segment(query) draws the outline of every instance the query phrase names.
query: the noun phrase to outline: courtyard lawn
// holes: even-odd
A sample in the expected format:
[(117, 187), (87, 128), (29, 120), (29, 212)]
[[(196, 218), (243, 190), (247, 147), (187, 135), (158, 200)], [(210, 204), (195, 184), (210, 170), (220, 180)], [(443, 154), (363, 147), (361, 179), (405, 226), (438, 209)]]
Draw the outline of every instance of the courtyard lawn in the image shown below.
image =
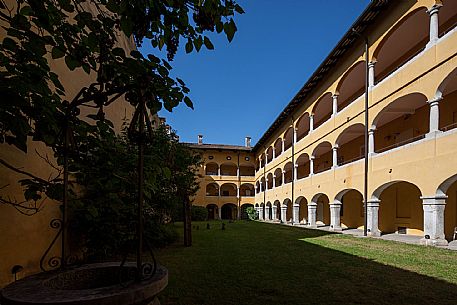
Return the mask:
[[(201, 304), (216, 305), (231, 304), (235, 305), (252, 304), (395, 304), (457, 304), (457, 252), (443, 249), (411, 245), (369, 238), (360, 238), (344, 235), (280, 225), (243, 221), (232, 223), (225, 222), (227, 230), (221, 230), (221, 222), (212, 221), (210, 230), (206, 229), (207, 222), (193, 222), (194, 226), (199, 226), (199, 230), (193, 229), (193, 247), (183, 248), (182, 243), (157, 251), (157, 259), (169, 269), (169, 285), (160, 296), (162, 305), (180, 304), (184, 305)], [(182, 235), (182, 226), (176, 224)]]

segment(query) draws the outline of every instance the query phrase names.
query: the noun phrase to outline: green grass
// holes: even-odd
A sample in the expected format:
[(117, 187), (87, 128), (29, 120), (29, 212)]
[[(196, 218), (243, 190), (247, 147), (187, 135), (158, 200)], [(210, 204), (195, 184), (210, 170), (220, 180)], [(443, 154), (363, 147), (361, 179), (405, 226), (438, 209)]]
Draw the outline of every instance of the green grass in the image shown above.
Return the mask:
[[(226, 223), (226, 230), (221, 230), (220, 222), (211, 222), (211, 230), (206, 230), (206, 222), (193, 224), (199, 226), (199, 230), (193, 230), (193, 247), (186, 248), (179, 244), (157, 251), (158, 261), (169, 269), (169, 285), (160, 296), (162, 305), (180, 304), (185, 305), (209, 304), (213, 305), (236, 304), (380, 304), (457, 304), (457, 252), (448, 250), (411, 245), (369, 238), (356, 238), (350, 236), (278, 225), (253, 222), (240, 221), (235, 223)], [(177, 225), (178, 229), (182, 232), (182, 226)]]

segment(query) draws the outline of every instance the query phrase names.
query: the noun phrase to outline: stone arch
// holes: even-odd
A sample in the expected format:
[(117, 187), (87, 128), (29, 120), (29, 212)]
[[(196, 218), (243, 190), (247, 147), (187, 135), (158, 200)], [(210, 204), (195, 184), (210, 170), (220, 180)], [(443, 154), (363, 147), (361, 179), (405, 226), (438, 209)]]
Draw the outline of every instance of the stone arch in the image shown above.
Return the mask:
[(288, 198), (286, 198), (283, 202), (283, 206), (287, 207), (286, 208), (286, 212), (285, 219), (286, 222), (290, 222), (293, 221), (293, 215), (292, 208), (293, 210), (292, 201)]
[(244, 183), (240, 185), (240, 196), (245, 197), (254, 197), (254, 185), (251, 183)]
[(290, 148), (292, 147), (293, 143), (293, 128), (291, 127), (289, 127), (286, 131), (284, 135), (284, 151), (286, 151)]
[(206, 196), (219, 196), (219, 185), (217, 183), (213, 182), (212, 182), (206, 185)]
[(436, 90), (435, 99), (439, 101), (439, 129), (443, 131), (447, 131), (452, 129), (457, 128), (457, 116), (455, 115), (457, 112), (457, 103), (455, 102), (457, 99), (457, 67), (452, 72), (448, 74), (440, 84)]
[(312, 203), (316, 205), (317, 205), (316, 214), (316, 224), (319, 226), (326, 226), (330, 225), (330, 213), (329, 198), (326, 194), (322, 193), (317, 193), (319, 194), (314, 195), (312, 199)]
[(436, 195), (438, 197), (445, 198), (446, 203), (444, 213), (444, 230), (445, 236), (448, 241), (452, 241), (454, 238), (454, 231), (457, 226), (457, 173), (444, 181), (440, 185), (437, 190)]
[(341, 220), (341, 225), (343, 229), (352, 228), (362, 228), (364, 224), (364, 212), (363, 195), (359, 190), (350, 188), (352, 189), (345, 189), (339, 192), (335, 197), (335, 202), (341, 204), (340, 214)]
[(269, 163), (273, 160), (273, 148), (271, 145), (267, 150), (266, 154), (267, 154), (266, 162)]
[(297, 179), (301, 179), (309, 176), (310, 172), (310, 159), (308, 155), (309, 154), (304, 153), (300, 155), (299, 155), (296, 161), (297, 171)]
[(457, 23), (457, 1), (451, 0), (444, 0), (442, 1), (443, 5), (439, 11), (439, 37), (442, 37), (452, 29), (454, 29)]
[(295, 125), (296, 130), (297, 134), (297, 142), (302, 139), (309, 133), (310, 125), (310, 120), (309, 115), (306, 111), (297, 121)]
[(266, 214), (265, 220), (272, 220), (272, 215), (273, 217), (272, 210), (272, 205), (270, 201), (268, 201), (265, 207), (265, 216)]
[(424, 138), (429, 131), (430, 109), (425, 95), (416, 92), (405, 95), (396, 99), (390, 103), (379, 112), (374, 119), (371, 128), (375, 130), (374, 134), (375, 146), (375, 152), (383, 152), (401, 146), (405, 145)]
[(282, 177), (282, 170), (281, 168), (277, 168), (274, 172), (275, 186), (278, 187), (282, 185), (283, 184)]
[(283, 150), (282, 152), (282, 143), (283, 141), (281, 137), (280, 137), (275, 141), (274, 145), (275, 157), (277, 157), (282, 154)]
[(272, 189), (273, 187), (273, 175), (272, 173), (268, 173), (267, 176), (267, 189)]
[(218, 211), (219, 209), (217, 205), (215, 204), (208, 204), (206, 207), (208, 213), (208, 217), (207, 215), (208, 220), (214, 220), (219, 219), (219, 215)]
[(422, 7), (418, 7), (410, 12), (397, 22), (383, 38), (373, 53), (373, 60), (376, 61), (375, 77), (378, 82), (393, 72), (408, 61), (422, 50), (424, 49), (429, 39), (429, 17), (427, 11)]
[(293, 167), (293, 163), (289, 161), (285, 164), (283, 169), (284, 173), (284, 184), (291, 183), (293, 179), (293, 172), (294, 168)]
[(223, 176), (237, 176), (237, 166), (235, 163), (231, 162), (225, 162), (220, 165), (220, 174)]
[(237, 195), (237, 185), (233, 183), (225, 183), (221, 185), (220, 190), (220, 196), (225, 197), (236, 197)]
[(422, 196), (421, 190), (414, 184), (410, 182), (400, 180), (388, 182), (378, 187), (373, 193), (372, 199), (379, 200), (379, 228), (382, 233), (394, 233), (417, 235), (423, 235), (423, 212), (421, 196)]
[(273, 212), (275, 215), (271, 214), (275, 217), (272, 218), (275, 220), (280, 220), (281, 218), (281, 204), (279, 200), (275, 200), (273, 204)]
[(313, 129), (317, 128), (330, 118), (332, 114), (332, 105), (333, 101), (332, 97), (332, 93), (328, 92), (327, 92), (318, 99), (318, 100), (315, 104), (312, 111), (313, 117)]
[(363, 94), (365, 90), (365, 73), (366, 65), (364, 59), (353, 64), (346, 72), (340, 80), (337, 86), (336, 93), (338, 95), (337, 110), (339, 112), (351, 103), (357, 98)]
[(237, 205), (233, 203), (225, 203), (221, 208), (221, 219), (226, 220), (235, 220), (237, 217)]
[(213, 162), (207, 162), (205, 168), (205, 174), (208, 175), (218, 175), (219, 173), (219, 165), (217, 163)]
[(319, 143), (314, 149), (311, 156), (314, 158), (313, 165), (313, 172), (314, 174), (328, 170), (332, 167), (332, 145), (327, 141), (326, 141)]
[(295, 200), (295, 204), (299, 205), (299, 223), (304, 224), (306, 224), (308, 221), (308, 203), (305, 197), (304, 196), (300, 196)]
[(364, 137), (365, 133), (365, 128), (364, 124), (358, 123), (346, 128), (341, 132), (335, 142), (335, 146), (338, 147), (338, 156), (337, 161), (339, 166), (350, 163), (363, 158), (364, 156), (364, 145), (365, 141)]
[(255, 168), (253, 164), (249, 162), (244, 162), (239, 164), (239, 172), (240, 176), (245, 177), (254, 177), (255, 175)]

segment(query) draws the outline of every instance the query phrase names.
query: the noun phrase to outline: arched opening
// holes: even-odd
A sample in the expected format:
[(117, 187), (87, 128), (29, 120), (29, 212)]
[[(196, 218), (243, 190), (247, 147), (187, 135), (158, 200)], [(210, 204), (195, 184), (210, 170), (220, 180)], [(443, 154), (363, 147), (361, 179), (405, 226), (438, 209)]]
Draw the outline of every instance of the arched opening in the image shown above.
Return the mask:
[(308, 206), (306, 198), (302, 196), (300, 196), (296, 199), (295, 203), (299, 205), (299, 220), (300, 224), (306, 224), (308, 221)]
[(231, 203), (227, 203), (223, 205), (221, 209), (221, 218), (224, 220), (235, 220), (237, 217), (237, 207), (235, 204)]
[(377, 116), (373, 123), (375, 130), (374, 136), (375, 140), (375, 152), (379, 153), (423, 139), (429, 130), (429, 115), (430, 109), (425, 96), (419, 93), (412, 93), (397, 99), (384, 108)]
[(314, 171), (313, 171), (315, 174), (318, 173), (328, 170), (332, 167), (332, 145), (328, 142), (322, 142), (315, 148), (312, 155), (314, 156), (313, 167)]
[(273, 174), (271, 173), (270, 172), (267, 176), (267, 189), (272, 189), (273, 187)]
[(265, 219), (265, 205), (263, 202), (260, 204), (260, 208), (261, 208), (259, 217), (262, 217), (260, 218)]
[(261, 190), (265, 191), (266, 189), (266, 182), (264, 177), (262, 177), (260, 181)]
[(288, 162), (284, 167), (284, 172), (285, 170), (284, 177), (284, 184), (287, 184), (292, 182), (293, 178), (293, 164), (292, 162)]
[(274, 173), (275, 185), (275, 187), (278, 187), (282, 185), (282, 172), (281, 168), (277, 168)]
[(255, 176), (255, 172), (254, 165), (245, 163), (247, 164), (240, 164), (239, 170), (240, 174), (240, 176), (245, 177), (253, 177)]
[(341, 208), (340, 213), (341, 221), (341, 225), (343, 229), (362, 229), (364, 225), (364, 217), (363, 196), (358, 190), (352, 189), (348, 189), (339, 193), (336, 197), (336, 201), (341, 202)]
[(256, 162), (255, 171), (258, 172), (260, 168), (260, 159), (257, 159)]
[(439, 11), (439, 37), (441, 37), (457, 26), (457, 1), (453, 0), (443, 0), (443, 6)]
[(332, 114), (333, 108), (332, 94), (329, 92), (325, 94), (324, 94), (316, 103), (313, 109), (313, 115), (314, 113), (313, 122), (313, 129), (317, 128), (330, 118)]
[(229, 162), (221, 164), (220, 169), (221, 175), (224, 176), (237, 176), (237, 165), (234, 163)]
[(257, 194), (260, 193), (260, 184), (258, 180), (256, 183), (256, 192)]
[(273, 148), (271, 145), (267, 150), (266, 155), (267, 163), (270, 163), (273, 159)]
[(206, 196), (219, 196), (219, 186), (215, 183), (211, 183), (206, 186)]
[(350, 163), (363, 158), (364, 156), (364, 138), (365, 128), (363, 124), (356, 124), (348, 127), (337, 137), (336, 143), (338, 148), (337, 159), (339, 166)]
[(379, 218), (379, 229), (383, 234), (392, 233), (418, 235), (423, 235), (423, 210), (421, 197), (421, 193), (418, 187), (408, 182), (399, 181), (397, 182), (390, 182), (382, 186), (375, 191), (376, 197), (380, 199)]
[(445, 201), (446, 203), (444, 213), (444, 229), (445, 237), (449, 242), (457, 238), (455, 235), (455, 231), (457, 227), (457, 175), (454, 175), (441, 184), (437, 191), (437, 195), (443, 195), (447, 196)]
[(242, 183), (240, 187), (240, 196), (245, 197), (254, 197), (254, 185), (249, 183)]
[(309, 156), (305, 153), (303, 154), (302, 154), (298, 157), (296, 162), (297, 166), (297, 179), (301, 179), (309, 176), (310, 172), (310, 161)]
[(317, 203), (316, 216), (316, 224), (319, 226), (329, 226), (330, 224), (330, 212), (329, 199), (327, 195), (321, 193), (319, 194), (318, 194), (313, 197), (313, 202)]
[(442, 83), (439, 88), (437, 94), (443, 98), (439, 103), (439, 129), (443, 131), (447, 131), (452, 129), (457, 128), (457, 68), (450, 73)]
[(209, 204), (205, 207), (207, 208), (208, 216), (208, 220), (215, 220), (219, 218), (218, 211), (218, 206), (215, 204)]
[(281, 204), (279, 200), (275, 200), (274, 205), (274, 206), (276, 210), (275, 212), (276, 214), (274, 219), (276, 220), (280, 220), (281, 218)]
[(266, 216), (268, 216), (264, 219), (267, 220), (272, 220), (272, 215), (273, 217), (272, 210), (272, 206), (271, 202), (267, 202), (266, 207)]
[(221, 196), (226, 197), (236, 197), (237, 195), (237, 187), (235, 184), (231, 183), (223, 183), (220, 188), (220, 192)]
[(425, 48), (426, 45), (429, 40), (429, 16), (425, 9), (421, 7), (412, 12), (401, 20), (392, 29), (384, 38), (378, 47), (374, 52), (374, 57), (377, 61), (375, 69), (375, 77), (378, 82), (380, 81), (403, 65)]
[(309, 133), (310, 123), (309, 115), (308, 113), (304, 113), (298, 120), (296, 124), (297, 140), (298, 141), (302, 139)]
[(244, 220), (248, 220), (249, 218), (249, 217), (246, 210), (250, 207), (255, 207), (251, 204), (243, 204), (241, 207), (241, 219)]
[(284, 150), (287, 151), (291, 146), (292, 148), (293, 140), (293, 128), (291, 127), (289, 128), (288, 128), (284, 135)]
[(208, 175), (216, 175), (220, 174), (218, 172), (219, 167), (218, 164), (211, 162), (212, 163), (207, 163), (205, 169), (205, 174)]
[(282, 152), (282, 140), (283, 139), (279, 138), (275, 141), (274, 145), (275, 157), (277, 157), (282, 154), (283, 150)]
[(365, 61), (360, 61), (351, 67), (346, 73), (341, 80), (337, 88), (338, 96), (337, 111), (339, 112), (355, 100), (364, 93), (365, 89)]
[(285, 217), (286, 222), (292, 222), (293, 220), (293, 213), (292, 209), (293, 209), (291, 200), (289, 199), (285, 199), (283, 203), (283, 205), (287, 207), (286, 212), (286, 219)]

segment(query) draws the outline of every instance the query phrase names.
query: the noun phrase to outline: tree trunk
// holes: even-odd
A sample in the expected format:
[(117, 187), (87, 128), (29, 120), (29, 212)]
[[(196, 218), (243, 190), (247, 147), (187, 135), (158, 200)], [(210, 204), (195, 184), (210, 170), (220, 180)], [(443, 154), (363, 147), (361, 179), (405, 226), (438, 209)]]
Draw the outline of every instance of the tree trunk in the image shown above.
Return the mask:
[(191, 205), (188, 197), (186, 195), (183, 199), (184, 211), (184, 246), (189, 247), (192, 245), (191, 216)]

